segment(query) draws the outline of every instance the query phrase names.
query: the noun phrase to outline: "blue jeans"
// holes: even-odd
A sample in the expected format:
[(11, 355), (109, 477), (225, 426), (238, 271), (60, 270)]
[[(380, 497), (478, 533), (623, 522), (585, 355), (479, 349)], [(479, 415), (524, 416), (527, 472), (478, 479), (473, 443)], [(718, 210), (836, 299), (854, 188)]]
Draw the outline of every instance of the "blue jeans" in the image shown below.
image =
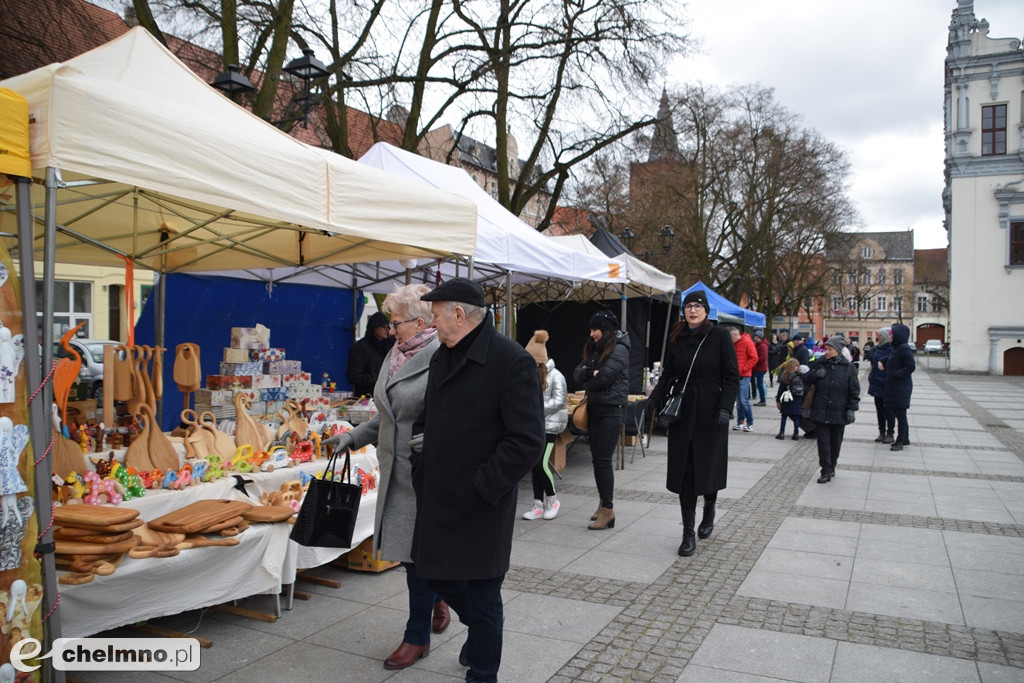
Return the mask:
[(737, 399), (737, 421), (741, 424), (745, 422), (749, 425), (753, 426), (753, 414), (749, 396), (751, 381), (751, 377), (740, 377), (739, 392)]
[(764, 381), (765, 371), (753, 371), (753, 380), (757, 396), (761, 403), (766, 403), (766, 394)]
[(427, 586), (424, 580), (418, 576), (413, 563), (401, 563), (406, 571), (406, 579), (409, 596), (409, 616), (403, 638), (403, 642), (418, 646), (429, 645), (434, 604), (442, 599)]
[(503, 605), (500, 591), (505, 575), (496, 578), (475, 580), (446, 580), (428, 579), (425, 584), (444, 600), (468, 629), (468, 636), (463, 650), (470, 665), (465, 680), (471, 683), (496, 683), (501, 660), (503, 628)]

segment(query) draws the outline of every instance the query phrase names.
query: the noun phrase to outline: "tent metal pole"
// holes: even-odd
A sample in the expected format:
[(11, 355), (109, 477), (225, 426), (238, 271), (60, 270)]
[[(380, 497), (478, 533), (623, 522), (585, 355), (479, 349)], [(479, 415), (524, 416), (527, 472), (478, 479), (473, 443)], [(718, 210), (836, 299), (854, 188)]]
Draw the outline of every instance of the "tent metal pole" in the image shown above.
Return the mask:
[(620, 313), (620, 328), (622, 332), (627, 332), (627, 302), (626, 283), (621, 284), (620, 298), (621, 302)]
[[(47, 169), (45, 184), (45, 219), (43, 275), (44, 290), (41, 340), (37, 339), (36, 324), (36, 299), (30, 190), (27, 183), (18, 183), (18, 222), (24, 335), (29, 361), (26, 369), (29, 387), (39, 387), (41, 380), (41, 368), (52, 366), (53, 348), (54, 275), (57, 198), (58, 183), (56, 170), (51, 167)], [(44, 592), (42, 604), (43, 614), (50, 616), (44, 623), (44, 652), (50, 652), (54, 641), (61, 637), (60, 616), (56, 608), (58, 594), (53, 544), (51, 492), (52, 454), (48, 454), (35, 468), (35, 487), (37, 522), (40, 528), (46, 528), (39, 541)], [(41, 449), (52, 432), (50, 406), (53, 400), (52, 383), (46, 384), (29, 407), (33, 450)], [(65, 672), (43, 667), (44, 680), (65, 681)], [(33, 360), (40, 341), (42, 345), (42, 365)]]
[(511, 337), (512, 291), (512, 271), (506, 271), (505, 286), (505, 315), (503, 319), (503, 329), (505, 337)]

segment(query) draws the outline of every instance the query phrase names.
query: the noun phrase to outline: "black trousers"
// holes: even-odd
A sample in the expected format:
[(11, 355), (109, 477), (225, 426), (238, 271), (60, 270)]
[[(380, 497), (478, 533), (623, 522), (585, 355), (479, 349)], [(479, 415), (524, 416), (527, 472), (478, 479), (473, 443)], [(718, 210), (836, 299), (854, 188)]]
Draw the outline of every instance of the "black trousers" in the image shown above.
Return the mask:
[(819, 462), (822, 472), (834, 472), (839, 456), (846, 425), (817, 423), (815, 431), (817, 443)]
[(469, 628), (464, 651), (469, 664), (466, 681), (472, 683), (496, 683), (501, 660), (504, 621), (501, 588), (505, 575), (494, 578), (475, 580), (448, 580), (426, 579), (426, 585), (441, 597), (457, 615), (460, 621)]
[(879, 431), (879, 433), (883, 435), (887, 434), (891, 435), (894, 431), (895, 421), (895, 416), (888, 413), (885, 405), (884, 398), (875, 396), (874, 401)]

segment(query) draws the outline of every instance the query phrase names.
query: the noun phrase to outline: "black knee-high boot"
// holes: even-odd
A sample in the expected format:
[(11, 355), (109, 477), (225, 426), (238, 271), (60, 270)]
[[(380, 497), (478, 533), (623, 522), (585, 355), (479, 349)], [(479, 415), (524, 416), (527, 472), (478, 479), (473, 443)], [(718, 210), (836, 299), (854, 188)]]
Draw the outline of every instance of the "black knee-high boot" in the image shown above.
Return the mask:
[(700, 539), (706, 539), (710, 537), (713, 531), (716, 512), (715, 507), (717, 499), (717, 493), (704, 496), (704, 503), (702, 520), (697, 530), (697, 534)]
[(678, 551), (679, 555), (685, 557), (693, 555), (696, 549), (696, 541), (694, 529), (695, 519), (695, 508), (682, 511), (683, 525), (684, 526), (683, 539)]

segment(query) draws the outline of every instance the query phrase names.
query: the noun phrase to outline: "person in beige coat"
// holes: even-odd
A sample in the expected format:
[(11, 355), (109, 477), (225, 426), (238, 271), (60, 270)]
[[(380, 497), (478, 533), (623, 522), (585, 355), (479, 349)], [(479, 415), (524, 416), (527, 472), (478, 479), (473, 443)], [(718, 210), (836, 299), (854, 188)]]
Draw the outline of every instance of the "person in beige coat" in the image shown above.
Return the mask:
[(381, 559), (402, 562), (406, 572), (410, 613), (402, 643), (385, 661), (384, 668), (400, 670), (429, 655), (430, 633), (442, 633), (451, 621), (448, 607), (418, 576), (411, 554), (416, 511), (416, 498), (412, 483), (412, 470), (410, 462), (413, 423), (422, 416), (430, 361), (439, 346), (436, 329), (431, 327), (432, 317), (429, 303), (420, 300), (420, 296), (431, 289), (425, 285), (408, 285), (397, 289), (385, 299), (382, 309), (391, 315), (390, 330), (397, 340), (384, 359), (373, 394), (378, 413), (372, 419), (350, 431), (324, 441), (339, 448), (358, 448), (376, 441), (380, 471), (374, 531), (374, 548), (380, 550)]

